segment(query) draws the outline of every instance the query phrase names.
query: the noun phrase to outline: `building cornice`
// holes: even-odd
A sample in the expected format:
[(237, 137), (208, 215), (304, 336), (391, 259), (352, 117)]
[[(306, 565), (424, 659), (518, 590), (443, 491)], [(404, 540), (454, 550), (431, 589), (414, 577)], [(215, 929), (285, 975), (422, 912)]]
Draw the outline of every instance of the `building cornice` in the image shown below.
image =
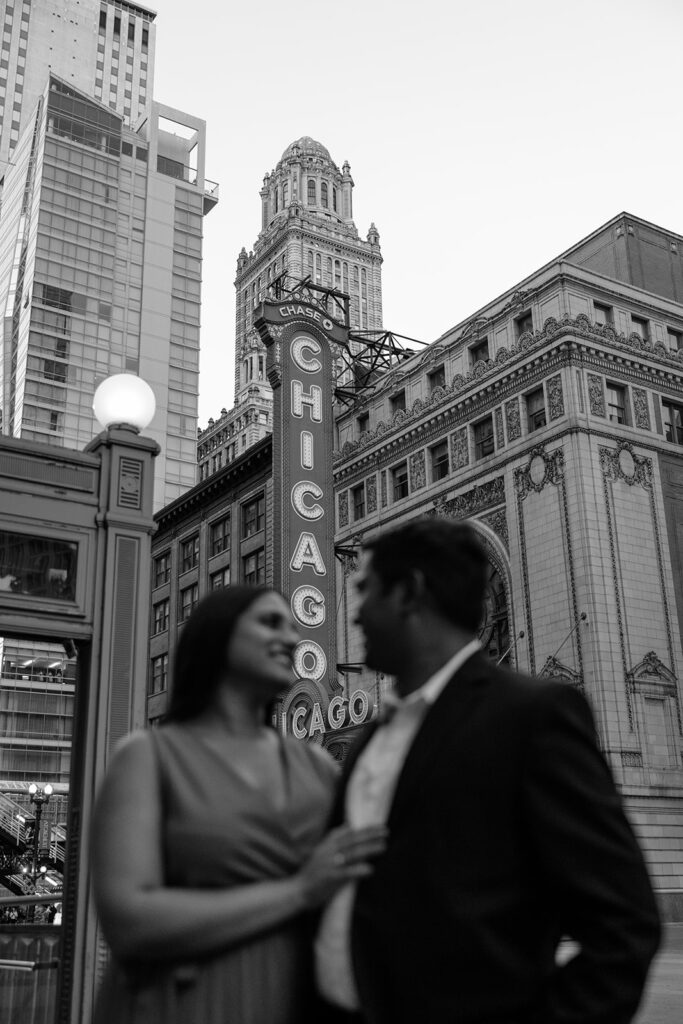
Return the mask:
[[(569, 362), (588, 361), (605, 374), (605, 363), (637, 375), (651, 386), (653, 377), (683, 388), (683, 350), (673, 357), (663, 345), (644, 342), (637, 334), (621, 335), (608, 325), (593, 324), (586, 315), (580, 314), (576, 317), (548, 318), (541, 332), (527, 332), (509, 349), (502, 348), (493, 360), (477, 362), (469, 374), (456, 374), (448, 386), (435, 389), (427, 399), (416, 399), (410, 410), (396, 412), (389, 422), (382, 421), (356, 441), (347, 441), (334, 457), (337, 464), (353, 459), (355, 463), (363, 450), (372, 451), (374, 455), (399, 446), (407, 428), (414, 424), (409, 436), (424, 431), (437, 414), (453, 427), (484, 412), (489, 407), (497, 405), (512, 391), (518, 391), (535, 367), (544, 362), (544, 370)], [(365, 408), (391, 389), (391, 382), (356, 407), (355, 412)]]
[(272, 461), (272, 435), (268, 434), (229, 464), (208, 477), (154, 515), (154, 520), (160, 530), (166, 529), (176, 521), (183, 518), (190, 510), (203, 507), (211, 500), (221, 496), (224, 492), (238, 484), (242, 478), (269, 466)]

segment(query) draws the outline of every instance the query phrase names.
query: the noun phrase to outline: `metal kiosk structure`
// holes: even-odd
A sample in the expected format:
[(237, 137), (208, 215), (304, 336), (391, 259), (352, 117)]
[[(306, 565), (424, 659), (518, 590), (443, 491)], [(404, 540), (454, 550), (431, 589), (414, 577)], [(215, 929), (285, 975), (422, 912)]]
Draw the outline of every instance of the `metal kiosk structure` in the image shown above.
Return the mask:
[[(115, 743), (131, 729), (144, 726), (153, 502), (153, 461), (160, 449), (154, 440), (140, 436), (135, 428), (116, 424), (99, 435), (82, 452), (0, 436), (0, 632), (4, 637), (59, 642), (78, 655), (64, 869), (63, 912), (57, 962), (39, 964), (57, 971), (43, 970), (35, 974), (36, 986), (53, 986), (48, 1011), (42, 998), (42, 1021), (75, 1024), (90, 1018), (97, 981), (106, 961), (106, 948), (99, 933), (93, 904), (86, 844), (95, 794)], [(10, 968), (28, 970), (39, 965), (17, 960), (0, 971), (7, 979)]]

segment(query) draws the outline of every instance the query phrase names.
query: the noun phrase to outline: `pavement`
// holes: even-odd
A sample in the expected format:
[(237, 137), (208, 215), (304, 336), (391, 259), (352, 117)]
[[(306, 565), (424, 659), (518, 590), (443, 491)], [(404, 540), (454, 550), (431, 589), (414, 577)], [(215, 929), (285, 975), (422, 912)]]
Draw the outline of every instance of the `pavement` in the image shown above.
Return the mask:
[(645, 994), (639, 1011), (632, 1024), (681, 1024), (683, 1020), (683, 924), (676, 924), (665, 924), (662, 944), (651, 969)]

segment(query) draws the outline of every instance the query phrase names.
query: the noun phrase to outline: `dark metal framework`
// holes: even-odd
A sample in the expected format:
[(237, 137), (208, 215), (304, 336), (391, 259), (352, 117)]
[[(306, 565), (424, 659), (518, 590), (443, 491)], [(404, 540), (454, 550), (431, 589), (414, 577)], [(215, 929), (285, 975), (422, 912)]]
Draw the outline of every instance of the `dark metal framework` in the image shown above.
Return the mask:
[[(336, 386), (334, 390), (335, 398), (344, 404), (352, 405), (356, 399), (374, 388), (379, 378), (398, 365), (414, 355), (414, 350), (405, 346), (403, 341), (422, 347), (428, 343), (387, 330), (377, 329), (373, 330), (349, 330), (349, 347), (340, 345), (335, 353), (342, 365), (341, 374), (350, 369), (352, 379), (345, 384)], [(317, 306), (331, 318), (349, 328), (350, 320), (350, 296), (343, 292), (316, 284), (307, 276), (302, 279), (292, 278), (285, 271), (268, 284), (267, 296), (277, 301), (301, 301)]]

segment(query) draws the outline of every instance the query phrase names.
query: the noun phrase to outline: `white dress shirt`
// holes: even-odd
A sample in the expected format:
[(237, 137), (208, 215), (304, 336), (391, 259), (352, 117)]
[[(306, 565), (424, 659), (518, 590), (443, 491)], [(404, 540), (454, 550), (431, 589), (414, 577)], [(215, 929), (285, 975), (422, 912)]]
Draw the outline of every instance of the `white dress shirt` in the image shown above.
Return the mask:
[[(356, 762), (348, 781), (345, 802), (346, 822), (355, 828), (387, 822), (395, 788), (409, 750), (427, 712), (452, 676), (481, 646), (478, 640), (473, 640), (460, 650), (419, 688), (402, 699), (391, 695), (384, 700), (394, 710), (390, 719), (380, 724)], [(330, 1003), (351, 1011), (360, 1009), (352, 968), (350, 944), (350, 925), (357, 883), (349, 883), (337, 892), (324, 910), (315, 945), (316, 972), (319, 991)]]

